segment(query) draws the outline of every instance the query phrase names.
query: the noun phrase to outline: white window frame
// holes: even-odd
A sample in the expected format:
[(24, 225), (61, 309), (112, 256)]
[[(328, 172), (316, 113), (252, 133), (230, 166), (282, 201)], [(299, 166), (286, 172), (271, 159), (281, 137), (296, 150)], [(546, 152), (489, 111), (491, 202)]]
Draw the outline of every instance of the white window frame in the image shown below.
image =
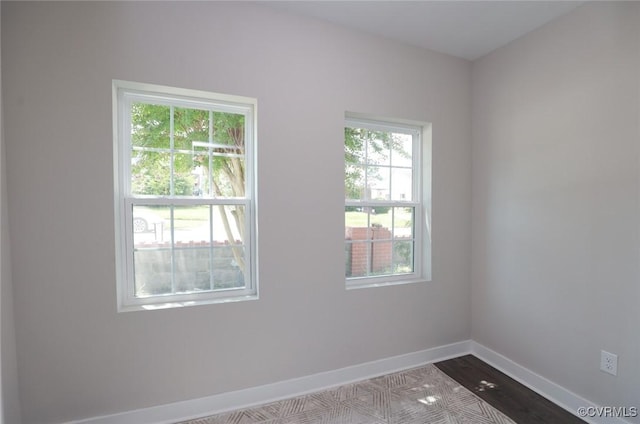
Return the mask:
[[(409, 207), (414, 208), (413, 249), (413, 272), (370, 276), (345, 277), (347, 289), (353, 289), (423, 282), (431, 280), (431, 239), (430, 235), (431, 221), (431, 124), (424, 122), (373, 117), (367, 115), (348, 113), (345, 116), (345, 127), (369, 129), (373, 131), (396, 132), (412, 135), (412, 200), (408, 201), (398, 200), (353, 200), (345, 199), (345, 207)], [(345, 245), (351, 243), (345, 239)]]
[[(113, 80), (114, 182), (116, 257), (118, 312), (158, 309), (257, 299), (258, 295), (257, 270), (256, 197), (256, 166), (255, 155), (257, 127), (257, 100), (252, 98), (126, 81)], [(131, 104), (137, 101), (179, 107), (203, 108), (220, 112), (243, 114), (245, 118), (245, 198), (214, 198), (135, 195), (131, 193)], [(246, 287), (189, 293), (168, 294), (140, 297), (135, 296), (133, 265), (134, 257), (132, 211), (133, 205), (164, 205), (168, 206), (215, 205), (233, 205), (245, 205), (245, 240), (243, 240), (245, 260), (244, 279)]]

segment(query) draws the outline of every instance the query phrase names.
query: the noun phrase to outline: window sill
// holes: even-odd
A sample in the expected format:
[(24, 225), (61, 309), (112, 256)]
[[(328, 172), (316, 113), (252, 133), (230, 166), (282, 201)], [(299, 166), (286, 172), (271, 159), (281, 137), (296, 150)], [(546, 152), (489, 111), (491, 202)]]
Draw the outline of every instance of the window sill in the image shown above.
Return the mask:
[(420, 278), (414, 278), (410, 279), (403, 280), (381, 281), (378, 282), (374, 281), (369, 281), (358, 284), (352, 282), (352, 283), (347, 282), (346, 286), (346, 290), (353, 290), (371, 288), (392, 286), (414, 284), (427, 283), (431, 281), (430, 279)]
[(141, 311), (158, 310), (189, 307), (194, 306), (216, 304), (231, 303), (255, 300), (259, 299), (258, 295), (246, 295), (242, 296), (221, 298), (213, 298), (197, 300), (181, 301), (177, 301), (157, 302), (144, 304), (130, 305), (120, 305), (117, 312), (126, 312)]

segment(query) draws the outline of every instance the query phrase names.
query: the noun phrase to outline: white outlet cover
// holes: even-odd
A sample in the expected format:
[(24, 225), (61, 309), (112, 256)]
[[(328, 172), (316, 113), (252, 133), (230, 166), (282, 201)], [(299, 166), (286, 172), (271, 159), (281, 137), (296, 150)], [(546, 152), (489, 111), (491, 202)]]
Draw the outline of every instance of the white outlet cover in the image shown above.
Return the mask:
[(602, 372), (608, 373), (615, 376), (617, 375), (617, 371), (618, 357), (617, 355), (603, 350), (601, 350), (601, 355), (600, 368)]

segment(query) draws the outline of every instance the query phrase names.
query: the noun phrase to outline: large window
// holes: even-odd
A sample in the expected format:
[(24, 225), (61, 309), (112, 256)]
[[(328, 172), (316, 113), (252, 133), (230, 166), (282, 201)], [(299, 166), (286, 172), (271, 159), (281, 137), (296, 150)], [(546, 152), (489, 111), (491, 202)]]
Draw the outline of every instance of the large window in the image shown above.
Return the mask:
[(253, 99), (189, 90), (118, 81), (114, 81), (115, 191), (119, 310), (149, 309), (255, 298), (257, 291), (255, 261), (255, 245), (254, 162), (256, 103)]
[(424, 152), (423, 126), (347, 117), (345, 128), (345, 274), (348, 287), (356, 287), (419, 281), (427, 279), (430, 266), (426, 218), (428, 213), (425, 198), (430, 198), (430, 186), (422, 171), (423, 160), (429, 152)]

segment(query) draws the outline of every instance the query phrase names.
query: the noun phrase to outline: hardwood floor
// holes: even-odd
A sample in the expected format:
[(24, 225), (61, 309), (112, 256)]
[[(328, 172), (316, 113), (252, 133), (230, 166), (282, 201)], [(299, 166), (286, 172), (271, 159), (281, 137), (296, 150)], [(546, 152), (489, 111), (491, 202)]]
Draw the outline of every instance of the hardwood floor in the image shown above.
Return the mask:
[(584, 421), (556, 405), (472, 355), (455, 358), (433, 364), (450, 377), (519, 424), (563, 424), (584, 423)]

